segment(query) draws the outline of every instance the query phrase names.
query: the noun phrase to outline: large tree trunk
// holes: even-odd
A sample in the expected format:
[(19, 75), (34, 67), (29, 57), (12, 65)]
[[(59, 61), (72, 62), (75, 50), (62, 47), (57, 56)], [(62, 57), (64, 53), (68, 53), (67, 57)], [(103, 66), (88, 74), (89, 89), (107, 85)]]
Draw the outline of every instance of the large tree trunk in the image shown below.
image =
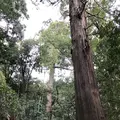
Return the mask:
[(98, 88), (95, 80), (94, 73), (93, 63), (92, 61), (90, 48), (88, 39), (86, 31), (87, 26), (86, 22), (86, 18), (85, 11), (86, 0), (69, 0), (70, 10), (70, 24), (71, 28), (72, 46), (72, 57), (74, 69), (75, 84), (76, 98), (76, 120), (105, 120), (104, 112), (103, 111), (100, 100)]
[(52, 98), (52, 94), (54, 81), (54, 74), (55, 70), (53, 66), (51, 69), (50, 67), (49, 80), (47, 83), (47, 88), (48, 92), (47, 95), (47, 99), (46, 110), (48, 114), (48, 120), (52, 120), (52, 100), (53, 102)]

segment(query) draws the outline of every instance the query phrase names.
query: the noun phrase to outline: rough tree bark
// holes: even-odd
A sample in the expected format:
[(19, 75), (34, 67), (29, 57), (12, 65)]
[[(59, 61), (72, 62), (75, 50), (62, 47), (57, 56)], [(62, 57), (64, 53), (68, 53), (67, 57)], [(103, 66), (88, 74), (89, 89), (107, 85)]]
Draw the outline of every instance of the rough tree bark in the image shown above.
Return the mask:
[(76, 98), (76, 120), (105, 120), (104, 112), (103, 111), (100, 100), (99, 95), (98, 87), (97, 86), (94, 75), (94, 71), (93, 64), (91, 56), (91, 52), (88, 39), (86, 30), (87, 28), (87, 24), (86, 17), (85, 8), (87, 1), (85, 0), (69, 0), (70, 20), (71, 31), (72, 45), (72, 57), (74, 69), (75, 84)]

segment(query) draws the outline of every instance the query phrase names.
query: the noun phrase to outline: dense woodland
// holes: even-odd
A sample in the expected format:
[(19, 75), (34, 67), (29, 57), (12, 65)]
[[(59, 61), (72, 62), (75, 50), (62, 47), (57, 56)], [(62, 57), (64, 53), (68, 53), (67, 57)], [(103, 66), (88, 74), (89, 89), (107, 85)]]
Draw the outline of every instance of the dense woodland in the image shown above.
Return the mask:
[[(44, 23), (44, 27), (38, 32), (37, 37), (30, 39), (24, 39), (25, 25), (21, 23), (21, 19), (29, 19), (29, 15), (27, 9), (25, 0), (0, 0), (0, 120), (120, 120), (120, 12), (115, 0), (43, 0), (30, 0), (37, 7), (41, 1), (41, 4), (48, 4), (52, 6), (58, 6), (63, 19), (59, 21), (46, 20)], [(49, 74), (49, 79), (47, 82), (41, 79), (41, 74), (45, 73)], [(39, 79), (32, 76), (33, 70), (40, 75)], [(5, 25), (1, 25), (4, 21)]]

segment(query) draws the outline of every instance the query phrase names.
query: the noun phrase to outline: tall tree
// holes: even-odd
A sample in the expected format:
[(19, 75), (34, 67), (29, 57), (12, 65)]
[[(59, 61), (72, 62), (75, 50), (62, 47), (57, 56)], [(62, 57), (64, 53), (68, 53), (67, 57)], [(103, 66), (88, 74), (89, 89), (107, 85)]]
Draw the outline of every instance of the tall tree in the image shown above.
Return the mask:
[[(70, 46), (71, 48), (69, 33), (70, 35), (69, 25), (63, 22), (54, 22), (53, 24), (52, 22), (48, 28), (48, 29), (42, 31), (40, 37), (40, 62), (42, 66), (48, 68), (50, 72), (49, 73), (49, 81), (47, 82), (48, 88), (48, 96), (47, 94), (48, 104), (47, 102), (46, 109), (48, 113), (51, 113), (52, 111), (52, 101), (53, 103), (52, 96), (54, 80), (55, 78), (54, 79), (55, 68), (68, 69), (70, 62), (69, 63), (68, 60), (70, 61), (71, 56), (70, 55)], [(50, 117), (52, 116), (51, 114)]]
[(74, 69), (75, 84), (76, 100), (76, 120), (81, 120), (79, 119), (86, 120), (105, 120), (105, 118), (103, 110), (101, 105), (99, 96), (99, 92), (94, 75), (94, 71), (92, 59), (91, 50), (89, 43), (87, 32), (87, 26), (86, 13), (85, 9), (87, 9), (86, 6), (87, 1), (85, 0), (70, 0), (69, 3), (70, 21), (71, 30), (72, 44), (72, 57)]
[(20, 92), (24, 94), (26, 93), (24, 92), (27, 92), (29, 85), (30, 79), (31, 81), (32, 76), (31, 76), (33, 69), (36, 69), (38, 64), (39, 64), (37, 60), (39, 55), (38, 52), (38, 44), (37, 46), (38, 42), (34, 40), (29, 39), (31, 40), (26, 40), (22, 42), (21, 43), (19, 53), (18, 63), (16, 67), (17, 67), (16, 72), (19, 72), (16, 74), (20, 73), (18, 74), (20, 75), (16, 75), (16, 79), (18, 80), (15, 80), (20, 82)]
[(14, 67), (15, 63), (16, 64), (18, 56), (18, 51), (16, 46), (16, 42), (19, 40), (22, 40), (23, 37), (24, 25), (21, 24), (20, 19), (22, 17), (28, 17), (27, 13), (26, 4), (24, 0), (19, 0), (21, 1), (15, 0), (0, 0), (0, 23), (4, 23), (2, 24), (0, 24), (0, 56), (0, 67), (1, 65), (3, 69), (2, 70), (5, 74), (4, 74), (6, 78), (7, 83), (11, 84), (10, 83), (10, 80), (12, 80), (7, 78), (11, 78), (6, 74), (9, 73), (12, 74), (12, 71), (10, 67)]

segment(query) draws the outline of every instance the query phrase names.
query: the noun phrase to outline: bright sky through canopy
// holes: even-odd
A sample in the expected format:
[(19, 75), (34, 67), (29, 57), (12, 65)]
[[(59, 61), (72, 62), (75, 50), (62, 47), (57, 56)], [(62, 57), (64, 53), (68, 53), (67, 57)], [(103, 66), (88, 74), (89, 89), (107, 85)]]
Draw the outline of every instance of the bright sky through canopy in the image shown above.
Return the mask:
[[(60, 15), (59, 8), (58, 6), (53, 7), (55, 6), (49, 6), (44, 4), (40, 4), (39, 7), (39, 8), (34, 5), (31, 3), (31, 0), (26, 0), (28, 11), (29, 16), (30, 16), (29, 20), (24, 20), (24, 22), (26, 26), (25, 36), (24, 40), (25, 39), (33, 38), (38, 32), (41, 28), (43, 25), (42, 26), (43, 21), (47, 21), (48, 19), (52, 19), (53, 21), (58, 20), (60, 19)], [(116, 4), (117, 6), (120, 5), (120, 0), (116, 0)], [(38, 8), (38, 10), (36, 9)]]
[(25, 38), (23, 39), (26, 39), (33, 38), (38, 31), (40, 30), (43, 25), (42, 24), (43, 21), (47, 21), (48, 19), (52, 19), (54, 22), (54, 20), (58, 20), (60, 17), (59, 7), (57, 6), (49, 6), (44, 4), (40, 4), (39, 7), (37, 7), (31, 3), (31, 0), (26, 0), (27, 4), (28, 13), (30, 17), (28, 20), (24, 20), (24, 24), (26, 25)]

